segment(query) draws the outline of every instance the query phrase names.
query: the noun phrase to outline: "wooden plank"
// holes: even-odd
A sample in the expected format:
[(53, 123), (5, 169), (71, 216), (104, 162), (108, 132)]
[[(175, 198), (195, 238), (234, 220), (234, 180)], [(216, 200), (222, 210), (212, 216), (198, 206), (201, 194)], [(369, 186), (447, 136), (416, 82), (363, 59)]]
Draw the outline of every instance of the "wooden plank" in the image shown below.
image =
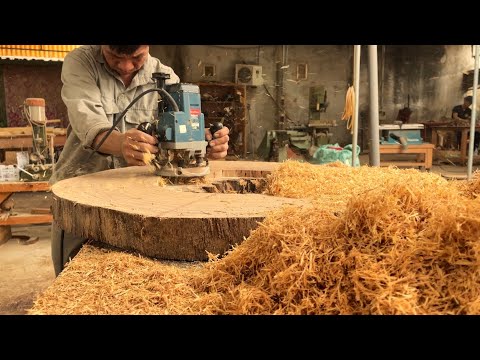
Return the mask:
[(46, 191), (50, 191), (50, 184), (46, 181), (42, 181), (38, 182), (0, 182), (0, 193), (4, 193), (7, 192), (11, 193), (16, 192), (29, 192)]
[(425, 162), (418, 162), (400, 161), (381, 161), (381, 166), (388, 166), (393, 165), (391, 166), (406, 167), (415, 167), (426, 166)]
[(50, 208), (32, 208), (30, 212), (32, 214), (51, 214), (51, 212)]
[[(0, 149), (16, 150), (20, 151), (24, 149), (31, 148), (33, 147), (32, 135), (19, 135), (21, 136), (8, 137), (4, 137), (0, 138)], [(54, 146), (57, 147), (64, 146), (66, 139), (66, 135), (56, 135), (54, 138)]]
[[(124, 249), (134, 250), (148, 256), (164, 259), (179, 260), (208, 260), (208, 253), (222, 254), (234, 244), (242, 242), (266, 215), (270, 211), (286, 205), (302, 206), (309, 200), (297, 199), (290, 199), (259, 194), (210, 193), (201, 188), (207, 184), (158, 186), (158, 178), (146, 167), (127, 167), (81, 176), (60, 181), (52, 186), (53, 199), (52, 210), (55, 222), (63, 229), (78, 236), (94, 239)], [(209, 180), (220, 181), (224, 170), (232, 174), (249, 174), (253, 172), (270, 173), (279, 163), (269, 163), (234, 161), (212, 161)]]
[[(4, 137), (25, 136), (32, 136), (32, 129), (29, 125), (28, 127), (12, 127), (0, 128), (0, 138)], [(64, 135), (66, 135), (68, 129), (64, 128), (58, 128), (46, 127), (47, 134)], [(51, 121), (55, 121), (57, 120), (53, 120)]]
[(392, 165), (402, 167), (424, 167), (427, 169), (431, 169), (433, 160), (433, 155), (434, 145), (429, 143), (423, 143), (425, 144), (408, 145), (406, 149), (401, 145), (380, 145), (380, 154), (395, 154), (399, 155), (404, 154), (417, 154), (417, 162), (401, 161), (382, 161), (381, 159), (380, 166), (387, 166)]
[(412, 153), (426, 153), (427, 151), (431, 151), (434, 149), (434, 145), (429, 143), (424, 143), (426, 144), (412, 145), (408, 145), (406, 149), (401, 145), (391, 144), (393, 145), (380, 145), (379, 149), (381, 154), (382, 153), (399, 153), (403, 154)]
[(33, 224), (51, 223), (53, 219), (53, 215), (44, 214), (40, 215), (24, 214), (19, 213), (15, 215), (11, 215), (5, 219), (0, 219), (0, 226), (9, 225)]

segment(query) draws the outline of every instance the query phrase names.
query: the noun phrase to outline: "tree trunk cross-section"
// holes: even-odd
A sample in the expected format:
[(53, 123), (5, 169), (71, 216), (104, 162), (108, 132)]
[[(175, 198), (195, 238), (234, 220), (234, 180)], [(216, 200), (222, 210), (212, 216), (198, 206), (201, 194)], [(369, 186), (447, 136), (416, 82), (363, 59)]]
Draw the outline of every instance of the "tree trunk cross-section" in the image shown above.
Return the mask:
[[(221, 255), (233, 245), (242, 242), (268, 213), (285, 205), (304, 205), (306, 200), (290, 199), (259, 194), (209, 193), (201, 188), (206, 184), (158, 186), (159, 178), (146, 167), (129, 167), (100, 172), (64, 180), (52, 185), (53, 201), (52, 209), (54, 220), (61, 228), (76, 235), (97, 240), (123, 249), (136, 251), (144, 255), (160, 259), (177, 260), (208, 260), (208, 252)], [(213, 181), (232, 176), (264, 177), (279, 165), (279, 163), (211, 161), (211, 173), (208, 180)]]

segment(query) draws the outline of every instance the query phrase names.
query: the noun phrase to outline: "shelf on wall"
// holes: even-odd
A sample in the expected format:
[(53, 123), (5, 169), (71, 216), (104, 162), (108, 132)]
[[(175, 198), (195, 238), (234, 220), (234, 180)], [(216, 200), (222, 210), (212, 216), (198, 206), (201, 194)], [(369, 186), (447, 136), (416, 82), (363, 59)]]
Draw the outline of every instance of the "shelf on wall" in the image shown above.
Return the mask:
[(246, 146), (247, 142), (246, 135), (246, 117), (247, 113), (246, 104), (246, 86), (233, 83), (220, 83), (200, 82), (196, 84), (199, 85), (201, 97), (207, 93), (213, 98), (226, 98), (233, 97), (235, 100), (201, 100), (202, 106), (202, 111), (206, 108), (211, 109), (215, 105), (219, 106), (227, 104), (233, 105), (232, 110), (228, 115), (220, 116), (209, 116), (207, 110), (206, 121), (221, 120), (224, 126), (228, 127), (230, 131), (229, 138), (230, 136), (228, 155), (246, 158), (247, 150)]

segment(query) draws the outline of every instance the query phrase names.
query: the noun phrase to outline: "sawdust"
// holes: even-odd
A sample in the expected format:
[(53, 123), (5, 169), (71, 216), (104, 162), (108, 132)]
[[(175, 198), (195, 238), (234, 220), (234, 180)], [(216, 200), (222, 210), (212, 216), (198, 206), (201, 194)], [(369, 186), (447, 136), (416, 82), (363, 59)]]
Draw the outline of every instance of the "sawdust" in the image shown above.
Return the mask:
[(166, 179), (162, 177), (159, 177), (156, 182), (156, 183), (159, 187), (163, 187), (167, 185), (168, 183)]
[(29, 313), (34, 314), (480, 314), (480, 201), (467, 194), (476, 194), (479, 176), (466, 184), (449, 182), (435, 174), (392, 168), (363, 167), (353, 168), (336, 164), (319, 166), (288, 161), (268, 178), (268, 194), (312, 199), (314, 207), (289, 207), (273, 213), (242, 243), (223, 256), (212, 254), (208, 263), (189, 268), (182, 267), (178, 264), (166, 264), (125, 253), (86, 246), (49, 289), (38, 298)]
[(153, 163), (154, 158), (155, 160), (155, 155), (147, 151), (148, 152), (143, 152), (142, 155), (143, 156), (142, 160), (146, 165), (149, 171), (149, 172), (154, 173), (156, 170), (156, 168), (154, 164)]
[(148, 152), (141, 153), (143, 154), (143, 159), (142, 159), (145, 164), (151, 164), (152, 161), (155, 157), (155, 155)]
[(457, 186), (462, 195), (471, 199), (478, 199), (478, 198), (480, 194), (480, 171), (476, 170), (473, 174), (471, 181), (460, 181), (462, 180), (452, 181), (453, 185), (454, 184)]
[[(51, 308), (52, 303), (56, 303), (56, 310), (51, 313), (64, 314), (168, 314), (170, 309), (176, 313), (175, 299), (183, 297), (187, 298), (191, 296), (191, 289), (187, 282), (197, 266), (193, 263), (176, 266), (129, 254), (92, 246), (87, 244), (82, 249), (77, 256), (78, 261), (73, 261), (67, 265), (68, 271), (63, 271), (56, 279), (54, 285), (48, 288), (36, 302), (38, 308)], [(34, 309), (28, 312), (32, 314), (43, 313)]]

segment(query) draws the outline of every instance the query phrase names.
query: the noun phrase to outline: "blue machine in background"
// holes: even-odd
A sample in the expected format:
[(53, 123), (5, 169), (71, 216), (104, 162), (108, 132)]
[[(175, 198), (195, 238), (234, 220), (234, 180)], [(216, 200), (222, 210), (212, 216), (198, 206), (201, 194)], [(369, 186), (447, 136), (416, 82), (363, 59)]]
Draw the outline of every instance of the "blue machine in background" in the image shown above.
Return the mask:
[(410, 144), (423, 144), (423, 140), (421, 132), (424, 128), (424, 124), (387, 124), (385, 125), (380, 125), (379, 129), (381, 132), (380, 140), (380, 144), (402, 144), (403, 146), (407, 146)]

